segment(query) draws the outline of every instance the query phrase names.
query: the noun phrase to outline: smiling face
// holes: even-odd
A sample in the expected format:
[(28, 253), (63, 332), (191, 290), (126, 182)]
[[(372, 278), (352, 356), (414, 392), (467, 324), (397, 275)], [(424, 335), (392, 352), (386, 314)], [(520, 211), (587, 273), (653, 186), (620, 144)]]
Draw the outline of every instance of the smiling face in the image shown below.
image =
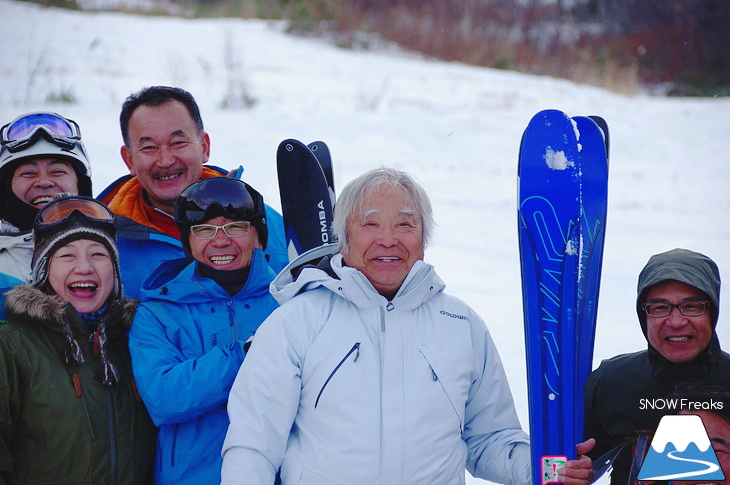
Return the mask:
[(363, 199), (356, 214), (347, 220), (347, 233), (350, 250), (342, 255), (346, 265), (357, 269), (364, 274), (379, 293), (389, 299), (393, 298), (417, 260), (422, 260), (424, 256), (423, 231), (420, 214), (416, 211), (414, 201), (405, 188), (397, 187), (382, 187), (374, 191)]
[(50, 260), (49, 268), (48, 281), (54, 291), (62, 300), (70, 302), (76, 311), (82, 313), (88, 313), (93, 312), (101, 308), (107, 300), (115, 287), (115, 278), (112, 258), (107, 247), (100, 243), (89, 239), (80, 239), (69, 243), (56, 250)]
[[(711, 313), (709, 309), (699, 316), (691, 317), (682, 315), (678, 308), (674, 307), (669, 315), (664, 317), (652, 317), (647, 315), (647, 337), (652, 347), (668, 360), (674, 363), (683, 363), (691, 361), (701, 353), (708, 345), (713, 334), (710, 319)], [(667, 303), (673, 305), (689, 302), (704, 301), (708, 299), (704, 293), (696, 288), (681, 282), (673, 280), (666, 280), (650, 287), (643, 303)]]
[(121, 154), (131, 174), (137, 177), (153, 206), (172, 215), (174, 201), (187, 186), (200, 179), (204, 162), (208, 161), (210, 150), (209, 136), (205, 133), (199, 134), (196, 126), (185, 105), (178, 101), (171, 101), (159, 106), (151, 106), (143, 105), (136, 108), (129, 119), (128, 128), (129, 146), (122, 146)]
[(689, 481), (677, 482), (685, 485), (698, 485), (703, 484), (730, 485), (730, 423), (716, 414), (710, 412), (700, 411), (684, 411), (679, 414), (695, 414), (700, 416), (701, 418), (722, 471), (725, 476), (725, 480), (721, 481)]
[(62, 160), (50, 158), (42, 158), (23, 162), (14, 171), (10, 189), (17, 198), (34, 207), (40, 208), (46, 205), (54, 194), (63, 193), (78, 194), (78, 177), (71, 163)]
[[(231, 237), (225, 234), (224, 230), (219, 228), (215, 236), (211, 239), (198, 239), (189, 233), (190, 251), (195, 260), (212, 268), (225, 271), (240, 269), (251, 265), (253, 250), (261, 247), (256, 228), (252, 226), (247, 234), (237, 237)], [(220, 216), (204, 222), (208, 224), (220, 226), (236, 221)]]

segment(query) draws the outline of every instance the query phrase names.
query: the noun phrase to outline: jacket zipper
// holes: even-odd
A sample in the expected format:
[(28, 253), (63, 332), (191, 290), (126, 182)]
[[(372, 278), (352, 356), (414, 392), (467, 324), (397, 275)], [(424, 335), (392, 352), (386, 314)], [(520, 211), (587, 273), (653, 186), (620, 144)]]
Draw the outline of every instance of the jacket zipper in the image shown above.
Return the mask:
[(395, 307), (391, 300), (389, 301), (386, 306), (385, 308), (381, 307), (379, 307), (380, 317), (380, 321), (381, 331), (385, 333), (385, 310), (389, 311), (387, 312), (393, 311)]
[(114, 485), (116, 482), (118, 463), (117, 449), (116, 430), (115, 414), (113, 398), (113, 389), (107, 389), (107, 403), (109, 418), (108, 416), (110, 443), (110, 464), (111, 468), (110, 473), (110, 484)]
[(353, 346), (349, 351), (337, 365), (330, 374), (323, 385), (318, 394), (314, 407), (316, 409), (318, 405), (321, 396), (328, 384), (335, 374), (348, 358), (355, 352), (357, 353), (352, 363), (356, 362), (359, 356), (359, 352), (360, 342), (356, 342)]
[(445, 395), (449, 401), (458, 419), (460, 431), (463, 433), (464, 428), (464, 424), (461, 416), (457, 410), (457, 406), (455, 404), (455, 395), (451, 394), (455, 392), (447, 376), (443, 379), (439, 378), (439, 374), (435, 369), (441, 366), (434, 365), (435, 360), (430, 358), (430, 352), (425, 348), (420, 348), (419, 350), (429, 366), (432, 373), (433, 382), (439, 383)]
[(236, 324), (235, 313), (233, 306), (233, 301), (229, 300), (227, 304), (228, 308), (229, 318), (229, 324), (231, 328), (232, 340), (235, 341), (239, 339), (238, 328)]
[(179, 428), (180, 424), (175, 424), (174, 427), (173, 437), (171, 449), (170, 464), (171, 468), (175, 468), (175, 460), (177, 441)]

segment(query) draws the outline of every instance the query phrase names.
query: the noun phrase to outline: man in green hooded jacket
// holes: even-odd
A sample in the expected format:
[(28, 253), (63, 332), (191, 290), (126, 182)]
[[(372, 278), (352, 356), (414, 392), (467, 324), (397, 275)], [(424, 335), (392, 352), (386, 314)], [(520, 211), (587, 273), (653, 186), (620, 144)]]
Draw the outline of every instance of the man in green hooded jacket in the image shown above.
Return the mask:
[[(676, 413), (679, 409), (668, 409), (666, 405), (676, 384), (690, 382), (717, 385), (730, 390), (730, 355), (722, 351), (715, 331), (719, 315), (720, 277), (717, 265), (705, 255), (685, 249), (674, 249), (651, 257), (639, 276), (636, 307), (640, 325), (648, 344), (647, 350), (617, 356), (606, 360), (589, 376), (585, 386), (585, 435), (596, 439), (596, 445), (589, 456), (595, 459), (625, 443), (636, 443), (641, 435), (652, 435), (663, 415)], [(631, 473), (633, 446), (625, 446), (614, 462), (611, 483), (625, 485)]]

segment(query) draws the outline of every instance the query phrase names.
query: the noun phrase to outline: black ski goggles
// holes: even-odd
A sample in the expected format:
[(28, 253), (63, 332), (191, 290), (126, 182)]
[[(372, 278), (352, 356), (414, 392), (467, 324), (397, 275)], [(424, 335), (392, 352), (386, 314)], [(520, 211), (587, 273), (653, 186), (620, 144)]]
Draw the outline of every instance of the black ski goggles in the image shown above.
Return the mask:
[(63, 225), (75, 222), (100, 228), (113, 233), (115, 229), (115, 216), (104, 204), (92, 198), (83, 196), (70, 196), (51, 201), (38, 212), (34, 224), (34, 231), (40, 235), (50, 232)]
[(3, 146), (11, 153), (21, 151), (34, 144), (41, 138), (53, 143), (62, 148), (70, 149), (77, 145), (81, 139), (79, 126), (75, 121), (65, 118), (57, 114), (48, 112), (40, 112), (23, 115), (3, 126), (0, 132), (0, 139)]
[(233, 220), (240, 220), (249, 221), (265, 217), (265, 208), (263, 198), (257, 191), (240, 180), (226, 177), (215, 177), (213, 178), (203, 179), (190, 185), (177, 200), (175, 206), (176, 220), (192, 225), (204, 222), (216, 217), (221, 216)]

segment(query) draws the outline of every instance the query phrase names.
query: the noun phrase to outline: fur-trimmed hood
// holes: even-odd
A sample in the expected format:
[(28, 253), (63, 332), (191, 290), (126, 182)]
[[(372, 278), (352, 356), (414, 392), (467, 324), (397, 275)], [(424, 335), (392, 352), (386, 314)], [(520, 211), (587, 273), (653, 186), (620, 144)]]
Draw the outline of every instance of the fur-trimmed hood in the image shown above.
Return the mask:
[[(19, 319), (28, 320), (46, 325), (60, 334), (63, 330), (61, 324), (63, 318), (76, 313), (71, 304), (61, 299), (56, 295), (47, 294), (30, 284), (22, 284), (13, 288), (6, 293), (6, 311), (9, 321)], [(122, 298), (120, 302), (120, 312), (118, 318), (112, 319), (108, 332), (110, 337), (125, 334), (131, 325), (136, 310), (137, 300)], [(73, 333), (88, 334), (81, 326), (72, 324)]]

